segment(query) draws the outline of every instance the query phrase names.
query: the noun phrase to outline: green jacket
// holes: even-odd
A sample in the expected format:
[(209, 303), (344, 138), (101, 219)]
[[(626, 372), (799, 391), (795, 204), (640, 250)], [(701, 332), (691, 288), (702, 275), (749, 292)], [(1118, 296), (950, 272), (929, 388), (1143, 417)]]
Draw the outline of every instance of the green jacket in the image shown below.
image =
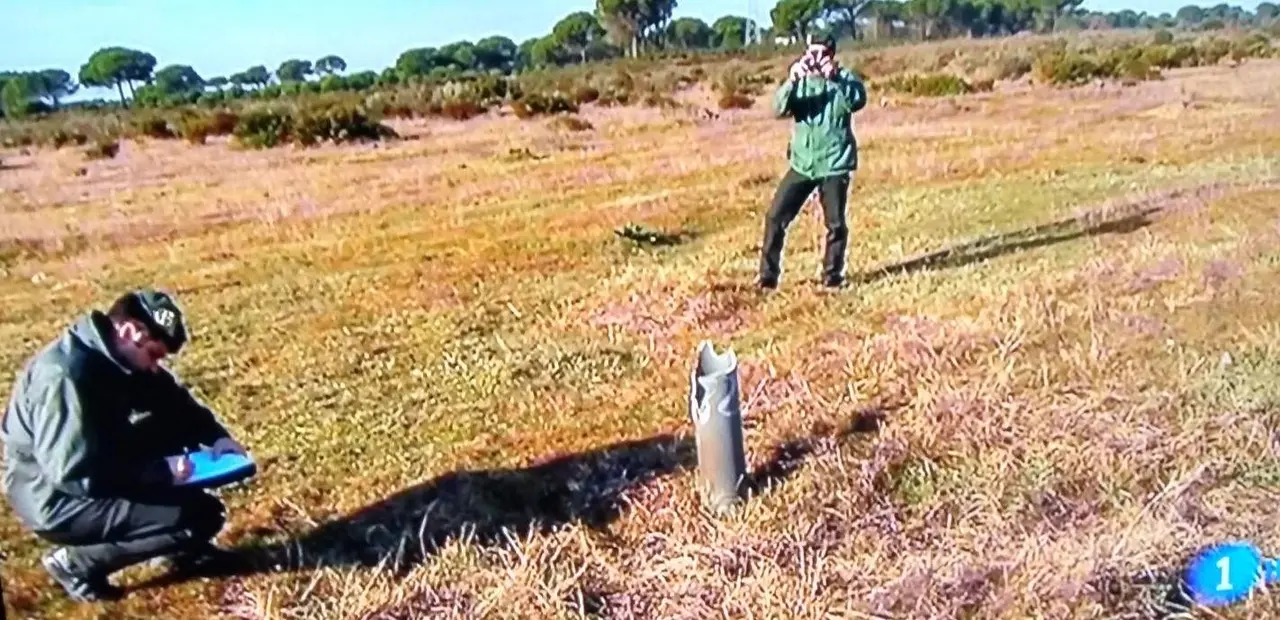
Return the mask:
[[(95, 310), (79, 319), (55, 340), (41, 349), (19, 373), (0, 427), (6, 459), (3, 486), (16, 515), (36, 532), (53, 530), (96, 497), (117, 497), (137, 491), (172, 486), (172, 476), (164, 459), (145, 461), (134, 456), (131, 414), (144, 413), (166, 417), (179, 436), (172, 438), (184, 447), (207, 445), (228, 434), (211, 413), (165, 369), (155, 374), (131, 371), (109, 351), (106, 335), (112, 332), (109, 318)], [(180, 446), (163, 446), (178, 453)]]
[(788, 159), (793, 170), (811, 179), (850, 173), (857, 169), (858, 162), (856, 138), (853, 133), (852, 115), (864, 108), (867, 102), (867, 90), (858, 76), (841, 67), (833, 80), (818, 76), (807, 76), (798, 81), (788, 80), (776, 90), (773, 100), (774, 113), (779, 118), (789, 116), (795, 119), (792, 135), (788, 148)]

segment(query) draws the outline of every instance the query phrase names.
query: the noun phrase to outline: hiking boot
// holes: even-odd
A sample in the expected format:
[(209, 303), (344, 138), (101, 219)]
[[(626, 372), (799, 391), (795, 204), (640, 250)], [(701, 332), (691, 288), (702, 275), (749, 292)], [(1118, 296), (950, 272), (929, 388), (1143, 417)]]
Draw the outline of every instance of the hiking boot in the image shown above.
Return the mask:
[(88, 575), (75, 570), (69, 561), (67, 548), (59, 548), (42, 556), (41, 563), (50, 576), (63, 588), (71, 599), (81, 602), (96, 602), (116, 600), (123, 596), (123, 590), (109, 583), (105, 574)]
[(759, 289), (763, 291), (777, 290), (779, 284), (778, 279), (762, 277), (757, 280), (756, 284)]
[(846, 288), (848, 282), (842, 277), (828, 277), (823, 279), (822, 284), (823, 287), (828, 290), (837, 290)]

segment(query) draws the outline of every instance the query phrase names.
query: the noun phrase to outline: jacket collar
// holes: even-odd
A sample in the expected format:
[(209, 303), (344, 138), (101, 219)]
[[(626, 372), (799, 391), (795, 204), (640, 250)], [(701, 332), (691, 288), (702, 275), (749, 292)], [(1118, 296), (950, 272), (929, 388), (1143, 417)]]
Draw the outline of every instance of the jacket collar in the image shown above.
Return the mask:
[(110, 336), (113, 330), (110, 319), (101, 311), (93, 310), (83, 316), (70, 327), (69, 332), (72, 337), (88, 349), (108, 360), (121, 372), (126, 375), (132, 375), (133, 371), (123, 360), (118, 357), (110, 343)]

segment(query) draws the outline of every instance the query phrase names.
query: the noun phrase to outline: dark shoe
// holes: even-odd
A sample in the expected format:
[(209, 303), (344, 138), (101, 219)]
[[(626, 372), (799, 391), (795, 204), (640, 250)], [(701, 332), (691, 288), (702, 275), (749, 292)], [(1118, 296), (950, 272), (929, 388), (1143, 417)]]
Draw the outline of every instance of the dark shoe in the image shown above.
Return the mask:
[(757, 287), (763, 290), (774, 290), (778, 288), (778, 280), (775, 278), (766, 278), (762, 277), (757, 280)]
[(822, 283), (823, 287), (830, 290), (836, 290), (845, 288), (847, 284), (846, 280), (842, 277), (838, 277), (834, 278), (825, 278)]
[(44, 555), (41, 560), (44, 568), (50, 575), (66, 592), (71, 599), (81, 602), (95, 602), (117, 600), (123, 596), (123, 590), (109, 583), (105, 575), (85, 575), (73, 569), (68, 561), (66, 548), (58, 548)]

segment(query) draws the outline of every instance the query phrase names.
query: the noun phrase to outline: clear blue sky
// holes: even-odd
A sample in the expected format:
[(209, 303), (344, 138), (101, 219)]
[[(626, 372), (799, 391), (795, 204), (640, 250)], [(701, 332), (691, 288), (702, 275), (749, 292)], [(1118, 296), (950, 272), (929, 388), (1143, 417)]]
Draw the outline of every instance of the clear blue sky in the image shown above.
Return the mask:
[[(281, 61), (294, 57), (311, 60), (333, 52), (346, 60), (349, 71), (390, 67), (401, 52), (412, 47), (435, 46), (462, 39), (476, 40), (492, 34), (502, 34), (518, 42), (545, 34), (563, 16), (575, 10), (594, 10), (595, 0), (358, 0), (0, 0), (0, 70), (32, 70), (55, 67), (75, 73), (94, 50), (111, 44), (132, 47), (152, 53), (160, 66), (175, 63), (191, 65), (205, 78), (237, 72), (259, 63), (274, 71)], [(695, 16), (710, 22), (725, 14), (746, 15), (749, 7), (755, 6), (754, 19), (766, 25), (773, 0), (680, 0), (674, 16)], [(1126, 8), (1155, 14), (1176, 12), (1188, 0), (1085, 0), (1086, 8), (1109, 11)], [(115, 94), (93, 89), (73, 98), (111, 96)], [(1207, 7), (1217, 2), (1193, 2)], [(1253, 10), (1257, 2), (1242, 4)]]

